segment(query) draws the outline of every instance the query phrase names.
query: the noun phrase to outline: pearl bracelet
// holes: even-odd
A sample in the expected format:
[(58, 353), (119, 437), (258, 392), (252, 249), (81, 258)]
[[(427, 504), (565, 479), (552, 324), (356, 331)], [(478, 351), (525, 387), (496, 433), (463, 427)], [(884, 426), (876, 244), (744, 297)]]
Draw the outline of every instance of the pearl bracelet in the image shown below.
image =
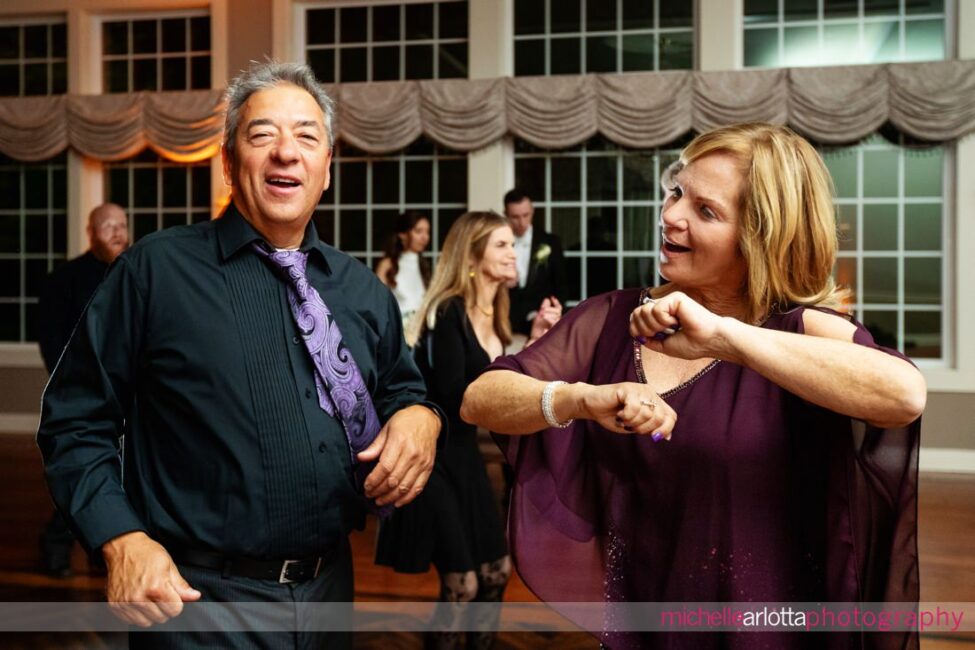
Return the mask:
[(547, 424), (553, 428), (566, 428), (575, 420), (571, 419), (563, 422), (558, 421), (554, 413), (553, 404), (553, 396), (555, 388), (560, 385), (567, 383), (560, 380), (548, 382), (544, 389), (541, 398), (541, 408), (543, 416)]

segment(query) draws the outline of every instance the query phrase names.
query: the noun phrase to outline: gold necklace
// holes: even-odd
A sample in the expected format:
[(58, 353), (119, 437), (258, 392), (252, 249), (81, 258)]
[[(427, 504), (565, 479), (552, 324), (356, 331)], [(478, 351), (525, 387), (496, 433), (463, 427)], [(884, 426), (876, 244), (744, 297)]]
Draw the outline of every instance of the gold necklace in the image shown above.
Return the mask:
[(484, 315), (491, 318), (494, 314), (494, 309), (488, 310), (482, 308), (476, 301), (474, 307)]

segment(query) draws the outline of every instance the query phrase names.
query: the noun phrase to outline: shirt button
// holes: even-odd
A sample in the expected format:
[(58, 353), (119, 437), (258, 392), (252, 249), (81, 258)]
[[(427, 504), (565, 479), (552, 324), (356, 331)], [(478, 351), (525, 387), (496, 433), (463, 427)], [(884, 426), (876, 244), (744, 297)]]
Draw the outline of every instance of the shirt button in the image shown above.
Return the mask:
[(319, 446), (319, 451), (324, 454), (327, 450), (327, 446), (325, 442), (321, 442)]
[(298, 336), (294, 336), (292, 340), (292, 342), (296, 345), (300, 343), (301, 341), (301, 340)]
[(310, 389), (306, 389), (305, 394), (306, 398), (312, 398), (313, 394), (313, 391)]

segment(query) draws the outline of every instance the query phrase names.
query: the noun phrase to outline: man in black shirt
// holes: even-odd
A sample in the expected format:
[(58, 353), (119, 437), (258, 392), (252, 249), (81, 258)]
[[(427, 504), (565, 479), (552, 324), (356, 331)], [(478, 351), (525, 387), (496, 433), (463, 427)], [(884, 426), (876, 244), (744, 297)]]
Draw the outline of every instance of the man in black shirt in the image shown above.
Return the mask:
[[(90, 212), (87, 227), (89, 250), (56, 269), (47, 279), (39, 299), (39, 313), (38, 340), (43, 360), (48, 373), (52, 373), (63, 350), (81, 314), (111, 263), (128, 247), (129, 241), (127, 217), (123, 209), (114, 203), (104, 203)], [(43, 564), (48, 573), (61, 578), (70, 575), (70, 555), (74, 539), (63, 517), (55, 511), (41, 536), (40, 542)]]
[[(225, 181), (232, 186), (232, 202), (219, 220), (167, 230), (145, 237), (117, 260), (94, 296), (45, 393), (38, 439), (53, 496), (87, 549), (102, 552), (108, 568), (107, 595), (122, 618), (141, 627), (167, 621), (193, 600), (284, 602), (353, 600), (349, 530), (362, 527), (366, 509), (405, 505), (420, 493), (431, 471), (443, 414), (425, 400), (425, 386), (402, 336), (402, 321), (395, 299), (366, 266), (320, 241), (310, 218), (330, 180), (333, 105), (306, 65), (267, 63), (241, 74), (228, 88), (223, 156)], [(132, 635), (134, 645), (304, 647), (324, 641), (308, 635), (255, 633), (243, 638), (196, 633)], [(116, 440), (125, 433), (124, 484), (116, 456)], [(285, 259), (298, 258), (294, 266), (280, 266)]]

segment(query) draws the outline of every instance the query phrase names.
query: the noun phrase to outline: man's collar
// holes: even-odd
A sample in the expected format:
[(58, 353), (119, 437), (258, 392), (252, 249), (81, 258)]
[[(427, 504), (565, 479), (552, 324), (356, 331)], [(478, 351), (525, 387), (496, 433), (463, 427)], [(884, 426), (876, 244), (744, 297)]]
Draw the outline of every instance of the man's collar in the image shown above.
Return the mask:
[[(232, 200), (216, 223), (216, 229), (221, 258), (225, 260), (235, 255), (238, 251), (256, 241), (265, 241), (263, 237), (243, 216)], [(316, 253), (324, 265), (326, 272), (330, 272), (325, 253), (325, 245), (319, 238), (313, 221), (309, 221), (300, 249), (304, 252)]]
[(526, 230), (520, 237), (516, 237), (516, 239), (519, 243), (527, 241), (530, 242), (532, 239), (533, 230), (533, 226), (529, 226)]

